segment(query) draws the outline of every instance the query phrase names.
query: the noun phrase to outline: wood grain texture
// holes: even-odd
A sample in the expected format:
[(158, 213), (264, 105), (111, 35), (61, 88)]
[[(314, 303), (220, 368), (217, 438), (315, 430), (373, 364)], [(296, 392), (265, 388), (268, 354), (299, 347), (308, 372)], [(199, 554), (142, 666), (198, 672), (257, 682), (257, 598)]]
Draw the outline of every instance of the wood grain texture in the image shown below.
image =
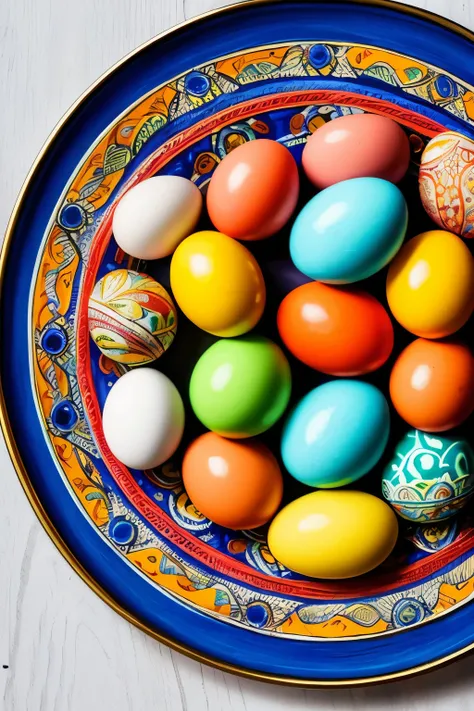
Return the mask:
[[(304, 709), (441, 711), (447, 708), (474, 711), (471, 675), (472, 658), (465, 659), (447, 668), (413, 680), (356, 690), (305, 691), (248, 681), (205, 667), (167, 649), (129, 625), (98, 599), (63, 560), (35, 518), (18, 483), (2, 441), (0, 444), (0, 711), (246, 711), (300, 711)], [(31, 164), (55, 123), (82, 91), (104, 71), (127, 52), (160, 31), (193, 15), (229, 3), (217, 0), (25, 0), (2, 0), (0, 7), (0, 84), (3, 94), (0, 129), (0, 234), (4, 229), (15, 198)], [(432, 10), (470, 27), (474, 27), (474, 0), (412, 0), (412, 4)]]

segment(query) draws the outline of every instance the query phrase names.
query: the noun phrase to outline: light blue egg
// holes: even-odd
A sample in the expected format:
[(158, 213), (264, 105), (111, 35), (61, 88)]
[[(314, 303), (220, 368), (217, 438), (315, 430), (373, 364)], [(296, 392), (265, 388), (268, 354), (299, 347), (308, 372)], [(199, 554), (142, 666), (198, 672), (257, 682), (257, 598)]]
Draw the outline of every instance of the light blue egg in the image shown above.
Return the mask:
[(290, 247), (291, 257), (296, 267), (302, 272), (313, 279), (331, 284), (344, 284), (359, 281), (376, 273), (391, 261), (402, 245), (407, 227), (408, 214), (405, 200), (399, 189), (393, 183), (377, 178), (363, 177), (337, 183), (320, 192), (305, 206), (296, 219), (290, 236)]
[(383, 453), (388, 441), (390, 426), (389, 407), (383, 394), (373, 385), (357, 380), (334, 380), (318, 387), (307, 394), (290, 414), (283, 429), (281, 448), (282, 459), (289, 473), (299, 481), (313, 487), (330, 488), (346, 485), (361, 478), (376, 465)]

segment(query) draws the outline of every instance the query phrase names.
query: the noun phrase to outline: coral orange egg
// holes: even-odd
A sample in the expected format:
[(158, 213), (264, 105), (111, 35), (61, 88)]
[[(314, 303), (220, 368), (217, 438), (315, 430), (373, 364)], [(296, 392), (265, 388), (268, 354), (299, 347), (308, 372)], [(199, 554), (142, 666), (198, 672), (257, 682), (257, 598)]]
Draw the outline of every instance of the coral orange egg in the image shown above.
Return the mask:
[(403, 419), (415, 428), (429, 432), (441, 432), (460, 425), (474, 410), (474, 358), (469, 348), (464, 344), (453, 341), (434, 341), (418, 339), (413, 342), (401, 353), (392, 370), (390, 381), (390, 395), (395, 408)]
[(298, 287), (288, 294), (280, 305), (277, 321), (280, 335), (284, 343), (294, 356), (307, 365), (326, 374), (351, 377), (374, 371), (385, 363), (392, 351), (394, 339), (393, 328), (388, 314), (376, 298), (364, 291), (338, 288), (318, 282), (312, 282)]
[(239, 240), (258, 240), (263, 239), (279, 231), (289, 220), (296, 206), (299, 192), (299, 176), (296, 163), (289, 150), (280, 143), (267, 139), (260, 139), (242, 144), (226, 156), (216, 169), (210, 182), (207, 195), (207, 206), (210, 218), (217, 230)]
[(189, 497), (197, 509), (205, 516), (217, 524), (236, 530), (252, 529), (264, 525), (273, 517), (280, 505), (283, 492), (283, 481), (278, 462), (267, 447), (256, 441), (241, 442), (228, 440), (212, 432), (208, 432), (200, 437), (191, 444), (185, 455), (182, 468), (184, 486)]

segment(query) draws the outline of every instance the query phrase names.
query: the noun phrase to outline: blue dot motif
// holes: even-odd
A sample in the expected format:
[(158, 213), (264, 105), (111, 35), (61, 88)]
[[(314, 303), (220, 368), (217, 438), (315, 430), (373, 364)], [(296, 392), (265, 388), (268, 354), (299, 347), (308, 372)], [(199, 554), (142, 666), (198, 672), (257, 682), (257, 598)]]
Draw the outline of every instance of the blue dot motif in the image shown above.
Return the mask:
[(404, 627), (419, 623), (423, 620), (426, 615), (425, 609), (422, 603), (415, 599), (407, 598), (401, 600), (396, 603), (392, 611), (392, 616), (395, 627)]
[(253, 603), (248, 607), (247, 612), (247, 619), (250, 625), (259, 628), (265, 627), (269, 617), (267, 608), (263, 604), (257, 603)]
[(74, 428), (77, 423), (79, 418), (75, 407), (71, 401), (63, 400), (54, 406), (51, 412), (51, 419), (55, 427), (62, 432), (69, 432)]
[(444, 75), (439, 75), (435, 81), (436, 90), (442, 98), (448, 98), (454, 96), (456, 92), (456, 88), (454, 82), (448, 77)]
[(49, 355), (58, 355), (63, 352), (67, 345), (67, 337), (63, 329), (56, 327), (50, 327), (43, 335), (41, 342), (42, 347)]
[(204, 97), (209, 91), (211, 87), (211, 81), (209, 77), (204, 74), (200, 72), (195, 71), (190, 73), (185, 80), (185, 87), (188, 92), (193, 95), (200, 98)]
[(117, 518), (112, 521), (109, 526), (109, 533), (112, 539), (119, 545), (127, 545), (133, 541), (136, 533), (134, 525), (129, 521), (123, 518)]
[(324, 45), (315, 45), (310, 48), (309, 53), (309, 61), (312, 66), (316, 69), (320, 69), (326, 66), (330, 63), (331, 59), (331, 53), (328, 47)]
[(83, 208), (76, 204), (67, 204), (61, 210), (58, 219), (60, 223), (64, 228), (73, 230), (78, 229), (85, 223), (85, 214)]

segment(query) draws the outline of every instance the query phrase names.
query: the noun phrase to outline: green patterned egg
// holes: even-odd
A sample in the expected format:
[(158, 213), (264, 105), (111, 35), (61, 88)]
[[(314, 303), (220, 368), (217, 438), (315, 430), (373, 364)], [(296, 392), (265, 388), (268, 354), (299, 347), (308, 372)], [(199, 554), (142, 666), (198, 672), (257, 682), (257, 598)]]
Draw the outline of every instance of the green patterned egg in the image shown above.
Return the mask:
[(418, 523), (440, 521), (453, 515), (461, 509), (474, 492), (474, 453), (468, 442), (454, 438), (429, 434), (416, 430), (410, 430), (396, 446), (394, 456), (384, 471), (382, 479), (382, 492), (384, 497), (401, 517)]

